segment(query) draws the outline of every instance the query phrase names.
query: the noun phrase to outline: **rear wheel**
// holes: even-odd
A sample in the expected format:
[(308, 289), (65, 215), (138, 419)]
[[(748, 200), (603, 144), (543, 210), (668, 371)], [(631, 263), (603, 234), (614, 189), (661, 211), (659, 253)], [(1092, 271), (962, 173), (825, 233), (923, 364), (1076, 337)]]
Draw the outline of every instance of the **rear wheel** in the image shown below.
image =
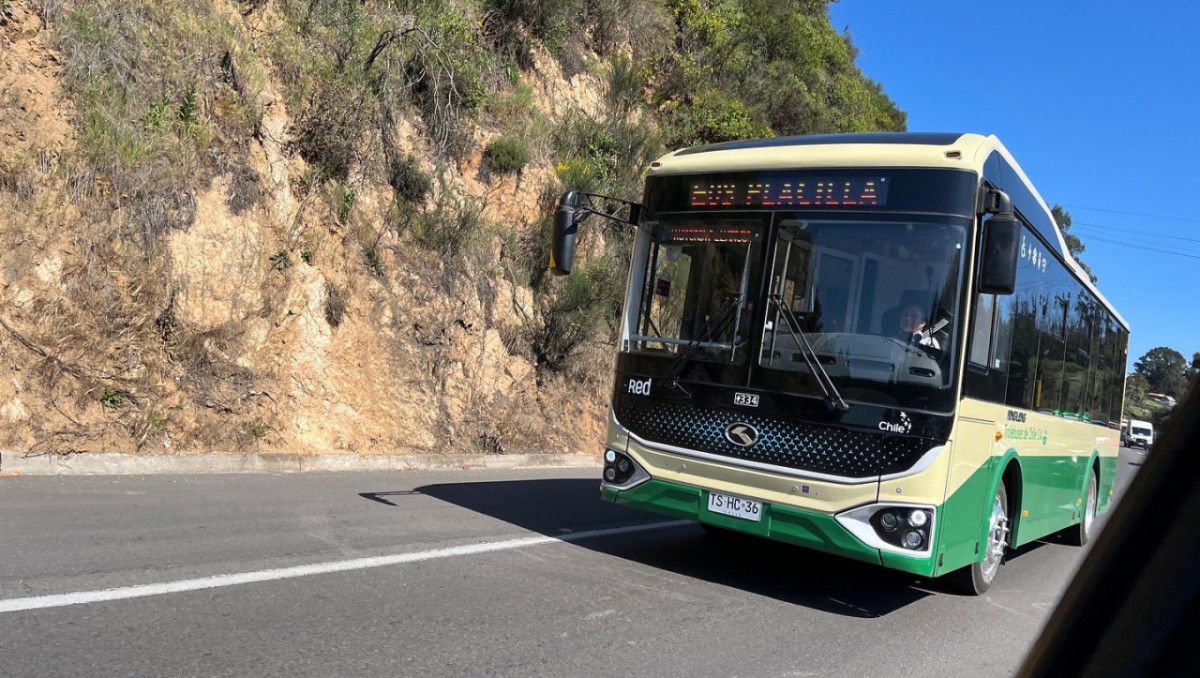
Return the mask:
[(1079, 524), (1067, 532), (1067, 539), (1072, 545), (1082, 546), (1088, 544), (1091, 538), (1096, 515), (1098, 499), (1098, 479), (1094, 470), (1090, 475), (1088, 486), (1084, 501), (1083, 514)]
[(979, 595), (987, 591), (995, 579), (1009, 543), (1010, 523), (1005, 485), (1001, 482), (993, 499), (984, 549), (984, 559), (947, 575), (956, 589), (969, 595)]

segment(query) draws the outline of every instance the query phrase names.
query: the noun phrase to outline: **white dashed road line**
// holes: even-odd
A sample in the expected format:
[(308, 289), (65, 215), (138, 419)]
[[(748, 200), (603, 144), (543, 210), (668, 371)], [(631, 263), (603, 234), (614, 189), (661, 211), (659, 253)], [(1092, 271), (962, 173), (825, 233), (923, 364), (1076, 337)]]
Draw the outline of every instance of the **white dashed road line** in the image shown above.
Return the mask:
[(0, 599), (0, 613), (24, 611), (162, 595), (308, 576), (382, 567), (516, 549), (551, 543), (568, 542), (682, 526), (691, 521), (672, 521), (587, 531), (557, 536), (537, 536), (406, 553), (327, 562), (283, 568), (279, 568), (100, 590), (7, 599)]

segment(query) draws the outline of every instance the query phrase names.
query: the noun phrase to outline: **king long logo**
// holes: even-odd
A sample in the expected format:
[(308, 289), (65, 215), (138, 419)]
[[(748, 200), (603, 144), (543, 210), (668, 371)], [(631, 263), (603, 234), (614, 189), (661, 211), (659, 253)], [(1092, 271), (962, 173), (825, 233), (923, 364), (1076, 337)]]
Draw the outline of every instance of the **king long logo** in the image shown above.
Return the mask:
[(741, 447), (751, 447), (759, 440), (759, 432), (751, 425), (741, 422), (734, 422), (726, 427), (724, 433), (725, 438), (730, 442)]
[(888, 432), (899, 433), (909, 433), (912, 429), (912, 422), (906, 413), (901, 411), (898, 422), (889, 422), (881, 421), (878, 425), (879, 430)]

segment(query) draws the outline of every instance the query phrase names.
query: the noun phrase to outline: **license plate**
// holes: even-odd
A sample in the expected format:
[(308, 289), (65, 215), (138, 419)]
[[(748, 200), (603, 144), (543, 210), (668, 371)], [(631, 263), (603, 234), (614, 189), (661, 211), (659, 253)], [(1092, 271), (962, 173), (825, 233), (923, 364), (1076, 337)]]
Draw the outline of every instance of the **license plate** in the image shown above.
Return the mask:
[(708, 496), (708, 511), (757, 522), (761, 521), (762, 513), (762, 503), (754, 500), (732, 496), (714, 492), (710, 492)]

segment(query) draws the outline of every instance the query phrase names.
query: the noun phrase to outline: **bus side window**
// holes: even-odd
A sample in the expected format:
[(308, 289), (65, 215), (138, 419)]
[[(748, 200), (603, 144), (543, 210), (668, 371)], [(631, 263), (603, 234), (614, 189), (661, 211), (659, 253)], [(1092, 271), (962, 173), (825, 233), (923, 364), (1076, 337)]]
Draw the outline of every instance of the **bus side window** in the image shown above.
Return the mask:
[(977, 297), (974, 324), (970, 346), (969, 361), (973, 364), (984, 369), (988, 368), (988, 358), (990, 351), (995, 318), (995, 295), (982, 294)]
[(1013, 313), (1013, 296), (979, 295), (975, 307), (975, 315), (968, 357), (971, 368), (968, 372), (966, 384), (968, 395), (991, 402), (1000, 403), (1004, 402), (1007, 386), (1014, 320)]
[(1023, 266), (1018, 272), (1018, 285), (1012, 300), (1012, 333), (1008, 383), (1006, 388), (1005, 403), (1013, 408), (1034, 409), (1040, 349), (1040, 335), (1037, 329), (1037, 310), (1038, 280)]

